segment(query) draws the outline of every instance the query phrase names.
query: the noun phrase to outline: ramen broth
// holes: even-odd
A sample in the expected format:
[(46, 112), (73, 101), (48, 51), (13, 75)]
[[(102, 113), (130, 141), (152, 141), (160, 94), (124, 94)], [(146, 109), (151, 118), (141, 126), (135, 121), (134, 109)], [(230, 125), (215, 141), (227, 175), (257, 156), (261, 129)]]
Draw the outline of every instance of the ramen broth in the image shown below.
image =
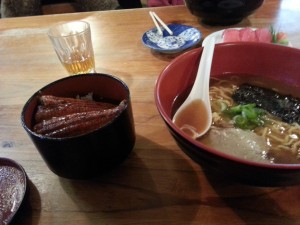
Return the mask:
[[(256, 76), (238, 75), (240, 76), (231, 75), (231, 76), (212, 78), (210, 82), (210, 97), (213, 116), (212, 126), (208, 133), (196, 140), (204, 144), (227, 154), (233, 155), (237, 157), (256, 162), (275, 163), (300, 163), (300, 125), (297, 123), (290, 124), (283, 122), (278, 118), (268, 113), (265, 116), (265, 124), (252, 130), (244, 130), (234, 127), (232, 120), (225, 116), (222, 112), (225, 108), (237, 105), (231, 97), (234, 91), (238, 89), (240, 85), (245, 83), (256, 86), (271, 89), (280, 94), (288, 94), (298, 98), (300, 97), (296, 87), (287, 86), (280, 82)], [(174, 103), (174, 111), (175, 111), (188, 93), (184, 93), (178, 97)]]
[[(182, 110), (178, 115), (176, 119), (174, 122), (177, 126), (181, 128), (182, 131), (193, 137), (193, 136), (197, 137), (198, 134), (203, 132), (207, 126), (208, 124), (208, 113), (206, 109), (205, 103), (201, 100), (194, 100), (188, 105), (184, 108)], [(193, 126), (189, 125), (191, 124), (195, 125)]]

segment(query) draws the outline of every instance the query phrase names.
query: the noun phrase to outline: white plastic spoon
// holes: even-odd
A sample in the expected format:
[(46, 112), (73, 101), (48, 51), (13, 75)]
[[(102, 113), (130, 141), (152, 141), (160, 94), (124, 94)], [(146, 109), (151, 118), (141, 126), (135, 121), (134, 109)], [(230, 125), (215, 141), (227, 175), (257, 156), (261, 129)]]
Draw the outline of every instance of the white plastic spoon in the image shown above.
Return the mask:
[(212, 121), (212, 115), (210, 102), (209, 91), (209, 87), (210, 75), (211, 67), (215, 44), (215, 37), (210, 37), (205, 43), (204, 47), (200, 61), (198, 70), (195, 81), (193, 85), (192, 89), (188, 97), (176, 112), (173, 118), (173, 122), (185, 132), (191, 136), (195, 139), (203, 135), (210, 129)]

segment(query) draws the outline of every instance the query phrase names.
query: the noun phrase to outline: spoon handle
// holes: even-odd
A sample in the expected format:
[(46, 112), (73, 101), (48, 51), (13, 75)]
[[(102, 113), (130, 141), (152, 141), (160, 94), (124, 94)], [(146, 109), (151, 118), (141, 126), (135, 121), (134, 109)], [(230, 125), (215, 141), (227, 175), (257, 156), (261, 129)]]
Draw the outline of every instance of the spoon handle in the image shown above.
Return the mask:
[[(193, 87), (190, 94), (190, 97), (194, 98), (209, 99), (209, 97), (204, 95), (210, 92), (209, 91), (209, 85), (210, 77), (211, 67), (214, 51), (215, 44), (215, 40), (214, 37), (209, 37), (209, 38), (205, 44), (203, 50), (200, 61), (199, 66), (196, 77), (195, 83), (202, 83), (203, 85), (203, 90), (199, 91), (199, 87), (195, 85)], [(200, 96), (199, 93), (201, 93), (205, 96)], [(204, 102), (210, 104), (210, 101), (206, 102)]]

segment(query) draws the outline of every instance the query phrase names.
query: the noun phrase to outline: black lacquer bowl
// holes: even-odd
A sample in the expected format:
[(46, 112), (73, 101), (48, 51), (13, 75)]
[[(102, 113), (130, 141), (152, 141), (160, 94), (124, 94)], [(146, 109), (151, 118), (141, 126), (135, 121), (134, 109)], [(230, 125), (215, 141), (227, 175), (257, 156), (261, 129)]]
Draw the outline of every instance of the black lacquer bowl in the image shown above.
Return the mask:
[(199, 18), (203, 23), (211, 25), (230, 25), (238, 23), (248, 16), (253, 13), (263, 4), (264, 0), (185, 0), (187, 7), (191, 13)]
[[(26, 103), (21, 114), (21, 121), (24, 128), (48, 166), (50, 170), (59, 176), (72, 179), (85, 179), (97, 177), (115, 168), (123, 162), (131, 152), (135, 143), (135, 131), (129, 89), (123, 81), (116, 77), (105, 74), (85, 74), (71, 76), (55, 81), (37, 91)], [(93, 96), (101, 98), (113, 100), (117, 102), (124, 100), (127, 102), (123, 111), (114, 119), (104, 126), (98, 129), (78, 136), (61, 138), (53, 138), (33, 133), (34, 117), (38, 103), (38, 99), (40, 95), (53, 95), (61, 97), (75, 97), (78, 95), (83, 96), (93, 92)]]

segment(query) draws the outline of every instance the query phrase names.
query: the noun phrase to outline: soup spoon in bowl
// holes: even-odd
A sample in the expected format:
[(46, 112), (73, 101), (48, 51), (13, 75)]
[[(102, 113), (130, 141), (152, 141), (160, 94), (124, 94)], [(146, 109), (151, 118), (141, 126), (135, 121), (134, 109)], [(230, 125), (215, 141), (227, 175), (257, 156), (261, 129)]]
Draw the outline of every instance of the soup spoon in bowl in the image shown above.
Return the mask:
[(210, 102), (209, 91), (209, 87), (210, 75), (211, 67), (215, 44), (215, 37), (208, 37), (203, 47), (203, 51), (201, 57), (195, 81), (191, 90), (187, 98), (183, 103), (178, 109), (175, 114), (172, 120), (176, 126), (177, 126), (183, 131), (195, 139), (202, 136), (210, 129), (212, 121), (212, 115)]

